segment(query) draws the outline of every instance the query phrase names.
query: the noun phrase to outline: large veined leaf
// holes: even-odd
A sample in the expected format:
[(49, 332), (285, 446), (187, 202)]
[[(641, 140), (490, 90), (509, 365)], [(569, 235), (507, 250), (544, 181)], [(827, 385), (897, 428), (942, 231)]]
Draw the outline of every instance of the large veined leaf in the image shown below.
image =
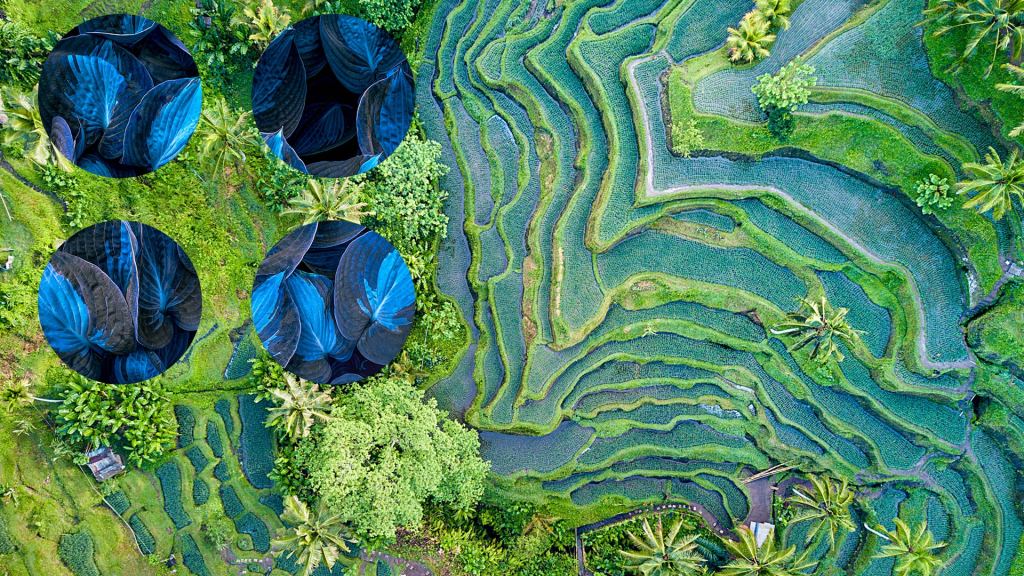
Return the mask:
[(287, 235), (270, 250), (258, 270), (256, 276), (256, 281), (259, 282), (274, 275), (281, 274), (286, 277), (292, 274), (301, 261), (313, 242), (318, 230), (318, 223), (313, 223), (296, 229)]
[(184, 148), (196, 127), (201, 111), (202, 96), (199, 78), (169, 80), (156, 86), (146, 94), (132, 114), (125, 131), (124, 148), (124, 163), (154, 170), (170, 161)]
[(380, 162), (381, 154), (376, 155), (359, 155), (345, 160), (335, 161), (325, 161), (315, 162), (308, 165), (308, 172), (317, 176), (329, 178), (338, 178), (351, 176), (365, 172), (376, 166)]
[(96, 380), (101, 375), (103, 358), (107, 354), (121, 354), (129, 352), (135, 344), (131, 315), (124, 299), (114, 282), (98, 267), (73, 255), (58, 250), (53, 256), (43, 273), (39, 294), (39, 313), (40, 323), (48, 342), (62, 360), (79, 373)]
[(307, 93), (306, 74), (303, 62), (293, 38), (294, 30), (288, 29), (274, 39), (260, 58), (254, 74), (252, 99), (253, 115), (258, 127), (264, 132), (272, 132), (280, 130), (286, 138), (290, 138), (301, 121)]
[(346, 15), (325, 15), (320, 17), (320, 36), (326, 58), (336, 78), (346, 89), (355, 94), (360, 94), (406, 58), (395, 39), (385, 31), (366, 21)]
[(346, 221), (325, 221), (317, 223), (317, 233), (312, 243), (302, 259), (303, 265), (317, 273), (333, 278), (344, 250), (343, 245), (351, 241), (366, 230), (365, 226)]
[(99, 138), (111, 120), (116, 103), (126, 86), (124, 79), (113, 65), (100, 57), (72, 55), (65, 57), (60, 70), (67, 73), (60, 76), (67, 81), (64, 96), (59, 116), (80, 119), (83, 123), (87, 141), (92, 142)]
[(303, 173), (309, 173), (309, 172), (304, 162), (286, 140), (281, 130), (273, 133), (261, 133), (261, 135), (273, 154), (293, 168), (298, 170)]
[(145, 172), (142, 168), (124, 165), (114, 162), (109, 161), (94, 153), (86, 153), (80, 157), (76, 165), (89, 172), (101, 176), (115, 178), (123, 178), (137, 176)]
[(198, 77), (198, 70), (194, 61), (184, 44), (163, 26), (157, 26), (143, 41), (136, 45), (135, 52), (139, 59), (144, 62), (153, 79), (155, 85), (171, 80)]
[(164, 371), (165, 367), (158, 355), (154, 352), (145, 348), (139, 348), (128, 354), (114, 357), (107, 361), (110, 365), (109, 372), (117, 383), (133, 383), (153, 378)]
[(150, 32), (156, 28), (157, 24), (153, 21), (141, 16), (125, 14), (116, 14), (96, 17), (84, 22), (77, 27), (76, 31), (81, 34), (92, 34), (115, 42), (125, 46), (132, 46), (147, 36)]
[(283, 365), (287, 365), (295, 353), (301, 329), (297, 310), (290, 294), (284, 287), (285, 272), (278, 272), (257, 283), (253, 291), (251, 303), (253, 323), (258, 336), (265, 347), (274, 359)]
[(82, 139), (76, 139), (76, 135), (72, 131), (66, 120), (61, 116), (55, 116), (49, 134), (54, 146), (60, 153), (73, 162), (77, 162), (81, 153), (82, 147), (79, 143)]
[(321, 72), (327, 64), (323, 54), (323, 49), (320, 37), (320, 29), (318, 18), (308, 18), (295, 25), (293, 29), (294, 43), (303, 62), (306, 77), (310, 78)]
[(335, 278), (334, 297), (334, 313), (337, 326), (343, 337), (356, 342), (357, 349), (367, 359), (378, 364), (387, 364), (399, 353), (410, 331), (415, 311), (415, 292), (410, 272), (396, 249), (380, 236), (374, 233), (363, 235), (349, 244), (341, 258)]
[(103, 222), (82, 230), (63, 243), (60, 250), (72, 254), (89, 262), (96, 263), (115, 284), (123, 295), (133, 319), (137, 313), (139, 284), (137, 264), (138, 242), (133, 231), (127, 222), (117, 220)]
[(327, 151), (343, 144), (352, 138), (355, 132), (353, 128), (346, 125), (344, 109), (339, 103), (329, 105), (317, 105), (307, 107), (302, 120), (289, 140), (295, 152), (300, 155), (315, 154)]
[(139, 249), (137, 262), (139, 277), (139, 300), (136, 324), (136, 336), (140, 344), (152, 349), (163, 348), (170, 343), (176, 330), (197, 331), (201, 316), (202, 302), (199, 281), (183, 253), (171, 239), (153, 229), (133, 222), (132, 229), (138, 239)]
[(388, 76), (376, 82), (367, 89), (360, 99), (357, 115), (357, 132), (360, 149), (365, 155), (390, 155), (403, 140), (410, 126), (415, 102), (412, 77), (407, 62), (389, 72)]
[(286, 288), (294, 302), (298, 313), (301, 326), (298, 343), (295, 354), (288, 364), (288, 369), (301, 377), (320, 383), (328, 383), (331, 379), (331, 371), (330, 359), (347, 360), (353, 349), (352, 343), (339, 335), (331, 309), (333, 282), (325, 276), (303, 272), (297, 272), (286, 279)]

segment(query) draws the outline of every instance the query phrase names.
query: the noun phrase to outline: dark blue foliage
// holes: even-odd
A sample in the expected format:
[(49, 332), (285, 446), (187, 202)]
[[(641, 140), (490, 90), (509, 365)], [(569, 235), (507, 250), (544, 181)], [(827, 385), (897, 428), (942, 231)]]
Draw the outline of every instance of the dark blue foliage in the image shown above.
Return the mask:
[(414, 90), (411, 69), (396, 40), (386, 32), (363, 20), (348, 15), (322, 15), (303, 20), (274, 39), (258, 63), (254, 76), (252, 97), (255, 120), (272, 153), (302, 172), (325, 177), (344, 177), (364, 172), (374, 167), (396, 149), (408, 131), (414, 108)]
[(117, 14), (94, 18), (71, 30), (56, 46), (44, 64), (40, 80), (39, 109), (42, 120), (58, 150), (74, 163), (93, 173), (110, 177), (129, 177), (152, 171), (173, 159), (187, 142), (199, 121), (201, 92), (197, 69), (187, 49), (165, 28), (141, 16)]
[(274, 359), (296, 375), (318, 383), (344, 384), (357, 381), (378, 371), (398, 355), (410, 330), (415, 310), (415, 294), (409, 270), (395, 248), (379, 235), (350, 222), (321, 222), (302, 227), (291, 233), (272, 249), (258, 271), (252, 297), (253, 320), (259, 337)]
[(92, 379), (113, 383), (128, 383), (149, 379), (165, 371), (185, 353), (198, 328), (202, 302), (198, 278), (188, 258), (172, 240), (155, 229), (138, 223), (107, 221), (85, 229), (69, 238), (53, 256), (44, 272), (39, 291), (39, 316), (44, 335), (59, 357), (73, 369)]

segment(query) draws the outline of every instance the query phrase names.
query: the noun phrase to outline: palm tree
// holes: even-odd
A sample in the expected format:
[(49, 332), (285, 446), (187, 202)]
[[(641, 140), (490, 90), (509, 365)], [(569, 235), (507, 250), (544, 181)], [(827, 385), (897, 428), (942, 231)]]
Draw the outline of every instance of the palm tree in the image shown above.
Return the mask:
[(790, 25), (789, 17), (792, 13), (792, 6), (790, 0), (757, 0), (756, 5), (756, 9), (770, 24), (773, 28), (780, 29), (788, 29)]
[(999, 52), (1012, 48), (1012, 59), (1019, 60), (1024, 49), (1024, 0), (944, 0), (932, 8), (925, 11), (926, 21), (940, 25), (933, 35), (939, 36), (960, 28), (966, 28), (968, 35), (968, 42), (956, 65), (961, 65), (976, 52), (984, 40), (991, 37), (992, 56), (985, 75), (990, 74), (997, 60)]
[(971, 179), (959, 183), (956, 188), (959, 194), (976, 193), (969, 201), (964, 204), (964, 208), (974, 208), (983, 213), (991, 210), (995, 219), (999, 221), (1012, 207), (1013, 196), (1024, 201), (1024, 160), (1019, 159), (1019, 149), (1014, 149), (1004, 163), (995, 148), (990, 148), (985, 157), (985, 163), (966, 163), (962, 167)]
[(289, 26), (291, 19), (289, 14), (278, 9), (272, 0), (252, 0), (243, 8), (241, 13), (235, 15), (235, 23), (247, 26), (251, 32), (248, 38), (252, 43), (261, 49), (265, 49), (274, 37)]
[(740, 21), (738, 28), (728, 28), (729, 35), (726, 44), (729, 54), (730, 61), (735, 62), (750, 63), (756, 60), (770, 55), (769, 48), (776, 38), (775, 34), (770, 33), (770, 22), (763, 17), (759, 12), (755, 10), (746, 14)]
[(913, 531), (900, 517), (894, 520), (896, 526), (895, 530), (890, 531), (881, 526), (873, 530), (865, 524), (868, 530), (887, 541), (875, 558), (886, 558), (891, 557), (896, 559), (894, 570), (895, 576), (931, 576), (944, 563), (937, 557), (937, 551), (945, 547), (946, 542), (935, 542), (933, 536), (927, 529), (927, 522), (922, 520)]
[(679, 539), (679, 533), (682, 526), (682, 519), (677, 520), (666, 535), (663, 529), (662, 517), (658, 516), (657, 529), (653, 529), (646, 518), (642, 521), (643, 538), (627, 531), (627, 536), (634, 546), (633, 550), (619, 551), (626, 561), (625, 569), (644, 576), (695, 576), (703, 573), (704, 558), (697, 553), (696, 534), (691, 534)]
[(773, 529), (768, 535), (767, 539), (758, 547), (755, 536), (749, 527), (741, 526), (738, 530), (739, 541), (724, 540), (725, 545), (735, 558), (716, 573), (719, 576), (800, 576), (808, 569), (814, 567), (815, 563), (808, 561), (806, 552), (795, 558), (796, 546), (791, 546), (784, 549), (777, 548)]
[(284, 538), (275, 541), (275, 545), (289, 549), (288, 555), (296, 557), (297, 561), (304, 567), (302, 574), (308, 576), (323, 562), (331, 570), (342, 552), (348, 552), (349, 548), (344, 537), (344, 527), (338, 516), (327, 516), (321, 506), (315, 514), (311, 513), (307, 505), (295, 496), (290, 496), (286, 502), (282, 519), (286, 522), (294, 525), (289, 535)]
[[(1010, 64), (1006, 64), (1005, 67), (1010, 73), (1017, 77), (1017, 84), (1001, 83), (996, 85), (997, 89), (1016, 95), (1024, 100), (1024, 68)], [(1010, 136), (1015, 137), (1021, 136), (1024, 132), (1024, 121), (1010, 132)]]
[(249, 124), (250, 112), (243, 112), (235, 115), (224, 98), (218, 98), (202, 112), (202, 125), (200, 142), (202, 157), (212, 161), (213, 174), (220, 175), (227, 165), (238, 167), (247, 159), (243, 148), (257, 141), (257, 135)]
[(13, 413), (22, 407), (30, 405), (34, 402), (55, 403), (61, 403), (63, 400), (39, 397), (31, 394), (29, 380), (22, 377), (22, 379), (8, 379), (0, 382), (0, 403), (2, 403), (8, 413)]
[(8, 125), (11, 131), (4, 130), (4, 143), (18, 142), (23, 148), (27, 157), (40, 165), (56, 165), (67, 172), (73, 168), (72, 161), (64, 156), (50, 140), (47, 128), (43, 124), (37, 105), (38, 99), (38, 85), (36, 85), (31, 94), (19, 93), (0, 100), (0, 113), (8, 117), (4, 125), (5, 129)]
[(320, 390), (318, 385), (286, 373), (286, 388), (270, 390), (270, 394), (277, 404), (268, 410), (268, 425), (279, 429), (292, 440), (306, 437), (316, 421), (327, 421), (329, 417), (328, 411), (331, 404), (331, 397), (329, 393)]
[(840, 483), (828, 477), (811, 475), (809, 479), (811, 486), (809, 490), (800, 486), (794, 487), (794, 494), (787, 502), (799, 510), (790, 522), (793, 524), (805, 521), (816, 522), (807, 535), (807, 542), (811, 542), (817, 534), (824, 530), (828, 534), (831, 547), (835, 547), (836, 534), (842, 529), (850, 533), (856, 529), (849, 509), (854, 499), (854, 492), (849, 487), (848, 483), (845, 479)]
[(358, 223), (362, 217), (371, 213), (364, 211), (366, 204), (357, 200), (362, 186), (354, 183), (349, 179), (333, 180), (324, 185), (321, 180), (311, 179), (302, 195), (289, 201), (288, 208), (281, 213), (286, 214), (297, 214), (303, 217), (303, 224), (308, 224), (322, 220), (347, 220)]
[(807, 299), (801, 299), (801, 309), (787, 315), (787, 320), (771, 331), (774, 335), (789, 335), (799, 338), (787, 348), (792, 352), (802, 349), (809, 345), (813, 344), (810, 355), (812, 359), (817, 359), (822, 365), (834, 357), (839, 363), (845, 358), (839, 349), (837, 340), (850, 344), (861, 331), (853, 329), (846, 320), (848, 309), (844, 308), (832, 309), (823, 295), (818, 302)]

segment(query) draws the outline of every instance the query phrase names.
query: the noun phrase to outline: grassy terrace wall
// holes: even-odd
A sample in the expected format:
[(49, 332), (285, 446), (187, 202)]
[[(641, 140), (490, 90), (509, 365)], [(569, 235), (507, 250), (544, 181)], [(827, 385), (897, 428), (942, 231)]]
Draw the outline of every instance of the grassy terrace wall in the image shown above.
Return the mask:
[[(426, 41), (416, 89), (420, 118), (455, 169), (442, 184), (451, 193), (449, 237), (440, 251), (438, 285), (458, 301), (473, 336), (457, 369), (432, 390), (441, 402), (480, 430), (500, 486), (548, 502), (583, 523), (650, 500), (698, 502), (728, 526), (750, 509), (743, 476), (785, 461), (804, 471), (831, 471), (862, 486), (857, 516), (890, 525), (897, 512), (923, 519), (948, 542), (945, 574), (1009, 574), (1021, 536), (1017, 488), (1005, 463), (1020, 461), (1008, 443), (998, 443), (972, 424), (967, 384), (977, 376), (963, 333), (965, 314), (1001, 278), (1000, 258), (1015, 252), (1013, 233), (957, 206), (935, 217), (923, 216), (906, 194), (929, 172), (954, 179), (960, 164), (1001, 140), (970, 112), (961, 110), (950, 89), (930, 73), (917, 21), (922, 2), (804, 0), (777, 41), (771, 57), (752, 67), (731, 68), (721, 47), (726, 32), (750, 7), (745, 3), (580, 0), (546, 9), (529, 2), (441, 0)], [(792, 353), (768, 331), (805, 295), (851, 309), (849, 320), (865, 334), (849, 347), (844, 363), (821, 370), (802, 352)], [(749, 86), (797, 55), (812, 60), (823, 80), (787, 143), (770, 135)], [(860, 531), (848, 536), (826, 565), (886, 575), (893, 565), (872, 560), (878, 539)], [(670, 125), (692, 119), (705, 132), (705, 148), (687, 159), (673, 153)], [(888, 46), (883, 58), (857, 68), (853, 62), (872, 58), (877, 45)]]

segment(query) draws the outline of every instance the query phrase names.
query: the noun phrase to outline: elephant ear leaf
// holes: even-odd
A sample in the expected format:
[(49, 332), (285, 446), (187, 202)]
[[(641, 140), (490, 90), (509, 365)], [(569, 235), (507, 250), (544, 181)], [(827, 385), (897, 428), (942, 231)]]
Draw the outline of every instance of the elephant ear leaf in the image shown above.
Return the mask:
[(38, 301), (40, 323), (48, 342), (62, 360), (76, 371), (90, 378), (97, 379), (101, 376), (103, 359), (106, 354), (126, 354), (135, 346), (131, 316), (126, 303), (114, 282), (98, 267), (74, 255), (57, 250), (44, 271), (41, 282)]
[(132, 227), (139, 244), (138, 270), (139, 276), (139, 297), (136, 335), (140, 344), (155, 350), (167, 346), (171, 341), (176, 330), (195, 332), (198, 328), (201, 315), (202, 301), (199, 282), (189, 263), (183, 262), (182, 255), (175, 243), (168, 237), (152, 229), (134, 223)]
[(294, 30), (286, 30), (271, 43), (261, 57), (254, 73), (252, 101), (254, 118), (258, 126), (267, 132), (280, 130), (286, 138), (290, 138), (302, 120), (307, 91), (305, 66), (294, 41)]
[(390, 72), (388, 76), (371, 85), (360, 98), (356, 119), (359, 147), (364, 155), (390, 155), (402, 141), (408, 131), (412, 119), (414, 104), (413, 84), (411, 74), (406, 63)]
[(82, 140), (76, 138), (66, 120), (61, 116), (54, 116), (52, 124), (49, 133), (50, 138), (55, 148), (66, 158), (76, 163), (81, 153), (81, 146), (77, 143)]
[(335, 104), (328, 106), (321, 105), (309, 107), (295, 133), (290, 139), (294, 150), (301, 155), (313, 155), (333, 149), (351, 139), (354, 131), (354, 127), (346, 125), (344, 110), (340, 105)]
[(361, 19), (343, 15), (320, 17), (320, 36), (326, 58), (335, 76), (345, 89), (355, 94), (361, 94), (372, 84), (405, 59), (404, 54), (395, 39), (380, 28)]
[(340, 261), (335, 279), (334, 302), (335, 320), (342, 336), (356, 342), (357, 349), (366, 359), (378, 364), (387, 364), (399, 353), (411, 329), (415, 308), (415, 292), (410, 272), (396, 249), (378, 234), (366, 234), (353, 241), (346, 249)]
[(101, 223), (82, 230), (71, 237), (61, 246), (60, 250), (79, 257), (90, 262), (101, 262), (103, 271), (117, 286), (125, 299), (133, 318), (137, 314), (139, 283), (137, 263), (138, 242), (133, 231), (127, 222), (114, 220)]
[(112, 41), (124, 46), (132, 46), (136, 44), (156, 28), (157, 24), (153, 21), (141, 16), (124, 14), (117, 14), (97, 17), (84, 22), (77, 27), (78, 33), (95, 35)]
[(325, 161), (315, 162), (308, 165), (309, 173), (318, 176), (330, 178), (338, 178), (351, 176), (365, 172), (373, 168), (379, 163), (380, 155), (358, 155), (348, 159), (337, 161)]
[(328, 383), (331, 379), (330, 358), (340, 356), (346, 358), (351, 354), (352, 344), (338, 334), (331, 309), (333, 282), (325, 276), (303, 272), (297, 272), (286, 279), (286, 287), (297, 309), (301, 327), (296, 352), (287, 368), (301, 377), (320, 383)]
[(324, 57), (322, 45), (320, 38), (320, 26), (317, 18), (309, 18), (298, 23), (293, 27), (294, 42), (299, 54), (302, 59), (307, 79), (315, 76), (321, 72), (327, 63)]
[(285, 272), (279, 272), (268, 277), (257, 285), (253, 292), (251, 304), (254, 326), (261, 341), (267, 350), (275, 360), (283, 365), (287, 365), (294, 355), (298, 343), (301, 327), (299, 322), (298, 311), (289, 292), (285, 290), (284, 281), (286, 276)]
[(170, 161), (184, 148), (198, 123), (201, 110), (202, 93), (199, 78), (169, 80), (158, 85), (148, 92), (133, 112), (125, 130), (123, 163), (155, 170)]
[(158, 354), (145, 348), (139, 348), (128, 354), (114, 357), (112, 363), (112, 379), (116, 382), (124, 384), (138, 382), (152, 378), (164, 371), (164, 365)]
[(307, 174), (309, 173), (306, 165), (296, 152), (286, 140), (281, 130), (273, 133), (260, 133), (273, 155), (280, 159), (293, 168)]
[(257, 282), (274, 275), (281, 273), (286, 277), (292, 274), (310, 248), (317, 234), (318, 223), (313, 223), (299, 228), (287, 235), (268, 252), (256, 275)]
[(198, 77), (198, 69), (190, 53), (183, 43), (164, 27), (159, 26), (146, 37), (146, 41), (139, 44), (135, 49), (139, 59), (144, 62), (151, 74), (155, 85), (171, 80)]
[(365, 227), (348, 221), (323, 221), (317, 223), (318, 227), (315, 239), (303, 258), (303, 264), (318, 273), (331, 277), (335, 275), (340, 258), (344, 251), (344, 244), (348, 243), (365, 231)]

